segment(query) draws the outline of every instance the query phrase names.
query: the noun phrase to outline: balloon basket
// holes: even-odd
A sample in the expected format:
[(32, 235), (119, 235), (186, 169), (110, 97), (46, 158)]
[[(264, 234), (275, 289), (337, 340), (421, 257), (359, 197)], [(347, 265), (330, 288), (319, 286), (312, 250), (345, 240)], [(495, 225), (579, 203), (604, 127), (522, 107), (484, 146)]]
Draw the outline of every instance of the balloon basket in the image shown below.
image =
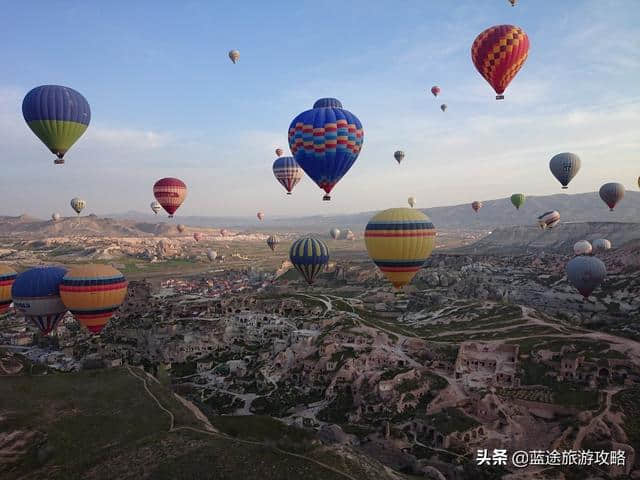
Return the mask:
[(58, 158), (54, 160), (54, 164), (59, 165), (61, 165), (65, 163), (64, 159), (63, 159)]
[(169, 214), (171, 215), (168, 215), (168, 218), (173, 218), (173, 215)]
[(331, 199), (330, 195), (327, 195), (323, 196), (323, 201), (330, 201)]
[(291, 192), (287, 192), (287, 195), (291, 195), (292, 193)]
[(496, 100), (502, 100), (504, 99), (504, 95), (496, 95)]

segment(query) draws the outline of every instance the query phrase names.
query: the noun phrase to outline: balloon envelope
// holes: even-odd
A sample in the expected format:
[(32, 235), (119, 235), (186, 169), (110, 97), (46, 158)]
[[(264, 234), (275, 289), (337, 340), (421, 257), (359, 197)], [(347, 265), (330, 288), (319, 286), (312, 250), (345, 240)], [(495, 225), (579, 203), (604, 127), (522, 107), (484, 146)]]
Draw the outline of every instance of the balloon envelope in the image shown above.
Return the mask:
[(397, 151), (394, 153), (394, 157), (398, 164), (400, 164), (404, 158), (405, 157), (405, 153), (402, 151)]
[(521, 193), (516, 193), (518, 194), (513, 194), (511, 197), (511, 203), (518, 209), (525, 204), (525, 195)]
[(154, 213), (154, 214), (158, 215), (157, 214), (162, 208), (160, 204), (156, 201), (152, 201), (154, 202), (151, 202), (150, 207)]
[(437, 97), (441, 90), (440, 87), (436, 86), (433, 86), (431, 89), (431, 93), (436, 97)]
[(329, 250), (325, 242), (319, 239), (309, 236), (305, 236), (296, 240), (292, 245), (289, 252), (290, 260), (296, 269), (300, 272), (307, 282), (311, 285), (318, 274), (328, 263), (329, 259)]
[(9, 309), (12, 300), (11, 289), (12, 291), (12, 286), (17, 276), (17, 272), (10, 267), (9, 266), (0, 264), (0, 315), (4, 315)]
[(447, 107), (447, 105), (446, 104), (442, 104), (440, 107), (440, 109), (444, 112), (446, 111)]
[(272, 235), (268, 237), (266, 242), (269, 247), (272, 251), (275, 251), (275, 249), (278, 243), (279, 243), (279, 239), (275, 236)]
[(588, 241), (584, 240), (580, 240), (574, 244), (573, 248), (575, 255), (589, 255), (592, 251), (592, 246)]
[(303, 171), (293, 157), (280, 157), (274, 161), (272, 169), (275, 177), (282, 186), (287, 190), (287, 194), (291, 194), (292, 190), (295, 186), (301, 180), (303, 175)]
[(60, 286), (60, 295), (63, 302), (80, 324), (84, 326), (92, 333), (99, 333), (116, 311), (123, 303), (127, 293), (127, 281), (121, 272), (109, 265), (97, 264), (87, 264), (74, 267), (65, 275)]
[(552, 173), (561, 184), (563, 189), (566, 189), (568, 184), (575, 176), (578, 172), (581, 166), (581, 159), (575, 154), (566, 152), (558, 154), (551, 158), (549, 166)]
[(472, 61), (479, 72), (497, 93), (496, 99), (502, 99), (504, 91), (523, 65), (527, 58), (529, 49), (529, 40), (527, 35), (521, 28), (511, 25), (499, 25), (488, 28), (477, 36), (473, 43), (471, 50)]
[(284, 150), (280, 148), (276, 148), (275, 152), (277, 157), (281, 157), (284, 153)]
[(330, 201), (330, 193), (334, 187), (347, 172), (355, 162), (362, 148), (364, 136), (362, 125), (357, 117), (350, 112), (342, 108), (342, 104), (335, 98), (324, 98), (317, 101), (311, 110), (303, 112), (293, 119), (290, 125), (288, 135), (290, 149), (296, 161), (304, 171), (326, 194), (322, 199)]
[(170, 219), (186, 198), (187, 188), (184, 182), (176, 178), (167, 177), (159, 180), (154, 184), (153, 189), (154, 196), (156, 199), (169, 215)]
[(77, 91), (68, 87), (56, 85), (44, 85), (35, 88), (28, 92), (23, 101), (22, 108), (24, 118), (28, 126), (35, 134), (58, 158), (57, 163), (64, 163), (63, 156), (86, 130), (90, 122), (91, 112), (87, 100)]
[(207, 256), (210, 261), (214, 261), (217, 257), (217, 252), (213, 250), (209, 249), (207, 252)]
[(336, 240), (339, 238), (340, 234), (341, 233), (339, 229), (335, 228), (333, 228), (330, 230), (330, 234), (333, 239)]
[(430, 219), (419, 210), (403, 208), (393, 208), (381, 212), (372, 217), (365, 228), (365, 244), (370, 257), (395, 287), (399, 288), (409, 283), (431, 254), (435, 244), (436, 231)]
[(471, 205), (472, 209), (476, 212), (478, 212), (479, 209), (483, 207), (483, 203), (479, 201), (473, 201)]
[(178, 224), (176, 227), (176, 229), (179, 231), (177, 232), (183, 233), (185, 230), (185, 226), (182, 224)]
[(65, 268), (47, 266), (32, 268), (21, 273), (15, 278), (11, 291), (14, 307), (28, 320), (34, 323), (45, 336), (55, 329), (67, 310), (61, 299), (60, 292), (60, 285), (66, 272)]
[(606, 239), (595, 239), (592, 244), (595, 251), (602, 251), (611, 249), (612, 245), (610, 241)]
[(257, 217), (261, 222), (263, 220), (265, 215), (264, 214), (264, 213), (260, 211), (259, 213), (258, 211), (256, 215)]
[(600, 198), (609, 206), (611, 212), (615, 207), (623, 198), (625, 193), (625, 189), (623, 185), (619, 183), (615, 182), (610, 182), (612, 183), (607, 183), (602, 186), (599, 191)]
[(75, 197), (70, 201), (70, 205), (73, 210), (79, 215), (86, 205), (86, 202), (82, 199)]
[(416, 198), (414, 196), (410, 196), (407, 201), (411, 208), (413, 208), (416, 203)]
[(590, 256), (577, 256), (568, 262), (566, 269), (567, 277), (570, 283), (586, 298), (599, 286), (606, 276), (606, 268), (603, 262), (596, 257)]
[(538, 217), (538, 225), (543, 229), (547, 228), (551, 229), (556, 226), (559, 222), (561, 218), (559, 212), (555, 211), (549, 211), (544, 213)]
[(240, 57), (240, 53), (239, 51), (234, 49), (234, 50), (229, 51), (228, 55), (231, 60), (235, 65), (237, 61), (238, 61)]
[(198, 242), (203, 238), (203, 234), (200, 232), (194, 232), (193, 237), (196, 242)]
[(59, 213), (56, 212), (51, 215), (52, 220), (55, 222), (59, 221), (61, 217)]

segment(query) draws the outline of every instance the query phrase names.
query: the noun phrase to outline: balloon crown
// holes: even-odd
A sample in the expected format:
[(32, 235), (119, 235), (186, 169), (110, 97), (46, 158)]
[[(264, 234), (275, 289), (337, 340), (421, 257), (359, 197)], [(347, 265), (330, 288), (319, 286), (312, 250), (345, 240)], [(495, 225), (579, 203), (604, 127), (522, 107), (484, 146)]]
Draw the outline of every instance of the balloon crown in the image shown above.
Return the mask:
[(340, 101), (334, 98), (321, 98), (314, 103), (313, 108), (343, 108), (343, 107)]

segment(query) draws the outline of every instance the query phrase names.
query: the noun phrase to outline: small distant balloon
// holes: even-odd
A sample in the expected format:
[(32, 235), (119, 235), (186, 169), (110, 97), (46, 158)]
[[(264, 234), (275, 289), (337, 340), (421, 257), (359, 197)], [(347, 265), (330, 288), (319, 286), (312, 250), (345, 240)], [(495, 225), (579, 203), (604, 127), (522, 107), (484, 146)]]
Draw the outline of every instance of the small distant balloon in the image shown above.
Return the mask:
[(153, 201), (150, 205), (151, 210), (153, 211), (156, 216), (158, 213), (162, 208), (162, 206), (157, 201)]
[(514, 7), (516, 5), (517, 1), (518, 0), (508, 0), (512, 7)]
[(549, 211), (544, 213), (538, 217), (538, 224), (541, 229), (547, 229), (547, 228), (551, 229), (555, 227), (559, 222), (561, 218), (559, 212), (555, 211)]
[(262, 211), (258, 211), (256, 215), (259, 220), (262, 221), (264, 218), (265, 214)]
[(234, 49), (234, 50), (229, 51), (228, 55), (231, 60), (234, 64), (236, 64), (240, 57), (240, 53), (239, 51)]
[(479, 210), (479, 209), (483, 207), (483, 203), (479, 201), (473, 201), (471, 205), (472, 209), (477, 213)]
[(52, 220), (55, 222), (59, 221), (61, 217), (59, 213), (53, 213), (51, 216)]
[(276, 148), (275, 152), (277, 157), (281, 157), (284, 153), (284, 150), (281, 148)]
[(223, 228), (224, 229), (220, 229), (220, 235), (223, 237), (227, 236), (228, 232), (229, 234), (228, 230)]
[(302, 169), (298, 164), (293, 157), (279, 157), (274, 161), (272, 169), (275, 177), (282, 186), (287, 190), (287, 194), (290, 195), (293, 189), (303, 177), (304, 173)]
[(592, 246), (593, 244), (593, 249), (597, 251), (603, 251), (608, 250), (612, 248), (612, 244), (611, 243), (608, 239), (604, 239), (600, 238), (593, 241)]
[(193, 237), (196, 242), (198, 242), (203, 238), (203, 234), (200, 232), (194, 232)]
[(275, 249), (278, 243), (279, 243), (279, 239), (276, 236), (272, 235), (268, 237), (266, 242), (269, 247), (272, 251), (275, 251)]
[(593, 249), (591, 243), (590, 243), (586, 240), (580, 240), (574, 244), (573, 249), (576, 256), (583, 255), (590, 255)]
[(440, 107), (440, 109), (444, 112), (446, 111), (447, 107), (447, 105), (446, 104), (442, 104)]
[(551, 158), (549, 166), (552, 173), (561, 184), (563, 189), (567, 189), (569, 182), (573, 179), (580, 169), (581, 165), (581, 161), (577, 154), (566, 152), (558, 154)]
[(568, 281), (587, 299), (591, 294), (602, 282), (606, 275), (606, 268), (603, 262), (595, 256), (577, 256), (568, 262), (566, 269), (567, 277)]
[(178, 232), (183, 233), (185, 230), (185, 225), (181, 224), (178, 224), (176, 227), (178, 231)]
[(339, 238), (340, 234), (341, 233), (339, 229), (335, 228), (333, 228), (330, 230), (330, 234), (333, 239), (336, 240)]
[(521, 193), (516, 193), (511, 196), (511, 202), (519, 211), (519, 208), (523, 206), (525, 202), (525, 195)]
[(623, 185), (619, 183), (615, 182), (610, 182), (612, 183), (607, 183), (602, 186), (599, 191), (599, 194), (602, 200), (607, 204), (610, 209), (610, 211), (614, 211), (615, 206), (623, 199), (625, 193), (625, 189)]
[(398, 164), (400, 164), (404, 158), (405, 157), (405, 153), (402, 151), (399, 150), (394, 153), (394, 157)]
[(410, 196), (407, 201), (411, 208), (413, 208), (416, 203), (416, 198), (414, 196)]
[(86, 206), (86, 202), (82, 199), (76, 197), (72, 199), (70, 203), (71, 207), (77, 214), (79, 216), (81, 212), (85, 207)]
[(185, 183), (179, 179), (170, 177), (159, 179), (153, 186), (153, 192), (156, 199), (168, 214), (168, 218), (172, 218), (177, 209), (181, 206), (185, 199), (187, 194), (187, 187)]
[(433, 97), (437, 97), (438, 95), (441, 91), (440, 87), (436, 86), (433, 86), (431, 89), (431, 93), (435, 96)]
[(213, 250), (209, 249), (208, 251), (207, 249), (207, 256), (210, 261), (214, 261), (217, 257), (217, 252)]

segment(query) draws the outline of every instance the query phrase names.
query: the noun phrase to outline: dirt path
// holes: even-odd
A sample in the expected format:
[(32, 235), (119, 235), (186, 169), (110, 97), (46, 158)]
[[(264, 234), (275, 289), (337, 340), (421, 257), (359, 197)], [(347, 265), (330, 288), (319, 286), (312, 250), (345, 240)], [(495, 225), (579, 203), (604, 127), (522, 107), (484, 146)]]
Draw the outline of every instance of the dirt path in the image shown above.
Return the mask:
[(611, 406), (611, 402), (613, 395), (622, 389), (622, 387), (610, 390), (603, 390), (606, 394), (605, 407), (601, 413), (591, 419), (591, 421), (586, 425), (580, 428), (577, 434), (573, 444), (573, 449), (576, 450), (580, 449), (584, 439), (588, 434), (593, 432), (599, 422), (603, 421), (602, 419), (607, 415), (609, 411)]
[(301, 459), (310, 462), (350, 480), (358, 480), (351, 475), (336, 469), (329, 465), (322, 462), (306, 456), (286, 451), (263, 442), (244, 440), (232, 437), (222, 433), (186, 426), (175, 427), (175, 418), (172, 412), (163, 406), (155, 395), (151, 391), (148, 387), (146, 379), (134, 373), (128, 365), (127, 369), (130, 374), (142, 382), (147, 393), (151, 397), (161, 410), (168, 414), (170, 419), (170, 426), (168, 431), (170, 433), (182, 430), (187, 430), (242, 444), (271, 448), (275, 451), (284, 455)]

